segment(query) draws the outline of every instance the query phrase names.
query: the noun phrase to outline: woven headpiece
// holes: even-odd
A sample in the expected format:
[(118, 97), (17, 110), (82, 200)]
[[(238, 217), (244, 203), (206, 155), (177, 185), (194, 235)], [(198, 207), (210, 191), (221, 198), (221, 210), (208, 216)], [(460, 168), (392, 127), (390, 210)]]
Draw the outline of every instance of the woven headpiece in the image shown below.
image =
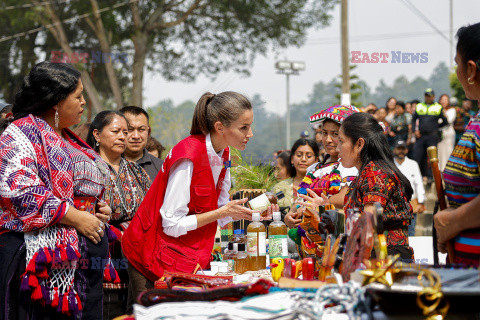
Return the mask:
[(325, 119), (329, 119), (339, 124), (342, 124), (343, 120), (347, 117), (356, 112), (360, 112), (355, 106), (349, 105), (335, 105), (321, 111), (310, 116), (310, 124), (315, 128), (319, 127)]

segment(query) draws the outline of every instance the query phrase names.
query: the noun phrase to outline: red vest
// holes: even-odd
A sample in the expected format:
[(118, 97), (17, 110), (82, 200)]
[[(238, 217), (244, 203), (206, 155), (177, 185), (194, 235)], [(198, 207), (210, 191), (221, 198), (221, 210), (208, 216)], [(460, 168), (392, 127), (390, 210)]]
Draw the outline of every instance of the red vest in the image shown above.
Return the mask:
[[(218, 200), (226, 171), (227, 166), (223, 165), (216, 188), (206, 149), (205, 135), (192, 135), (179, 142), (169, 153), (163, 164), (161, 171), (157, 176), (122, 238), (122, 249), (130, 264), (152, 281), (156, 281), (162, 276), (164, 271), (176, 271), (192, 273), (198, 264), (203, 268), (207, 267), (210, 261), (217, 227), (216, 221), (176, 238), (167, 235), (163, 232), (162, 219), (160, 212), (164, 199), (170, 170), (174, 163), (182, 159), (190, 159), (194, 165), (190, 189), (189, 215), (202, 213), (218, 209)], [(222, 159), (224, 164), (229, 159), (229, 151), (228, 146), (223, 153)]]

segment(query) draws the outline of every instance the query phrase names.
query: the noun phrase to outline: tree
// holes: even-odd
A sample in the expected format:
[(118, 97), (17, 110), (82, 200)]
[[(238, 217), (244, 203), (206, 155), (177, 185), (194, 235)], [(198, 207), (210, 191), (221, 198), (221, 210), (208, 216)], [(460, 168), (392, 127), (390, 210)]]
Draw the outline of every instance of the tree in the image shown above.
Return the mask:
[(466, 98), (464, 90), (460, 82), (457, 77), (456, 73), (454, 72), (452, 73), (450, 73), (449, 76), (450, 88), (451, 88), (453, 92), (453, 96), (454, 96), (458, 99), (459, 103), (462, 103), (460, 102), (466, 99)]
[(445, 62), (440, 62), (435, 68), (429, 78), (429, 87), (434, 89), (438, 98), (442, 94), (446, 94), (451, 95), (451, 90), (449, 80), (449, 76), (450, 72)]
[(150, 123), (152, 130), (152, 136), (156, 137), (165, 147), (172, 147), (182, 139), (188, 136), (190, 131), (191, 121), (195, 105), (192, 101), (186, 101), (175, 107), (170, 99), (159, 103), (156, 107), (147, 109), (150, 116)]
[[(113, 0), (100, 0), (57, 2), (42, 2), (34, 0), (37, 6), (26, 11), (34, 13), (27, 20), (33, 28), (45, 26), (48, 31), (40, 30), (34, 34), (38, 41), (34, 43), (34, 49), (48, 55), (53, 40), (69, 57), (78, 47), (86, 50), (133, 52), (133, 61), (129, 63), (108, 61), (95, 69), (95, 77), (102, 76), (108, 84), (98, 91), (89, 77), (87, 65), (76, 65), (81, 70), (87, 95), (97, 111), (107, 104), (121, 106), (126, 100), (131, 104), (142, 106), (143, 75), (146, 68), (159, 73), (167, 80), (192, 80), (202, 73), (212, 78), (222, 70), (232, 70), (242, 73), (248, 73), (248, 68), (257, 54), (265, 54), (269, 50), (295, 45), (299, 46), (304, 42), (308, 28), (328, 25), (331, 17), (329, 13), (338, 0), (321, 0), (317, 1), (301, 0), (166, 0), (160, 1), (130, 0), (127, 5), (117, 3)], [(26, 30), (22, 27), (18, 27), (13, 20), (9, 20), (12, 33)], [(127, 75), (131, 81), (122, 81)], [(37, 61), (38, 57), (34, 56), (32, 61)]]
[[(349, 66), (350, 72), (349, 71), (350, 79), (350, 89), (351, 105), (353, 105), (359, 108), (363, 106), (363, 103), (358, 99), (361, 97), (363, 88), (359, 82), (359, 78), (358, 75), (352, 73), (353, 70), (357, 68), (357, 65), (351, 65)], [(339, 92), (335, 95), (336, 99), (336, 104), (340, 104), (341, 100), (341, 93)], [(335, 86), (340, 89), (342, 86), (340, 82)], [(342, 77), (342, 75), (339, 75), (340, 80)], [(341, 91), (342, 90), (337, 90), (337, 91)]]

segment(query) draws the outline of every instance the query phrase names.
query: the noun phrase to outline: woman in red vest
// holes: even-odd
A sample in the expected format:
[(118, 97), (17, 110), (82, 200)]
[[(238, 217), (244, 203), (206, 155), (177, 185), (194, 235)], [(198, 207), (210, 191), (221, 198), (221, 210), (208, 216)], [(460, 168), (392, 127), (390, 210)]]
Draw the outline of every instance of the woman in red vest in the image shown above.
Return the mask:
[(194, 111), (190, 135), (178, 143), (168, 154), (159, 173), (122, 238), (122, 249), (129, 262), (130, 283), (129, 288), (129, 306), (133, 304), (133, 299), (142, 291), (153, 286), (153, 282), (161, 277), (164, 271), (171, 271), (192, 273), (198, 264), (205, 269), (210, 261), (217, 225), (224, 225), (232, 220), (245, 219), (251, 220), (251, 210), (243, 206), (247, 199), (229, 201), (230, 177), (230, 161), (229, 146), (243, 151), (252, 135), (253, 110), (250, 102), (243, 95), (233, 92), (225, 92), (218, 94), (205, 93), (199, 100)]

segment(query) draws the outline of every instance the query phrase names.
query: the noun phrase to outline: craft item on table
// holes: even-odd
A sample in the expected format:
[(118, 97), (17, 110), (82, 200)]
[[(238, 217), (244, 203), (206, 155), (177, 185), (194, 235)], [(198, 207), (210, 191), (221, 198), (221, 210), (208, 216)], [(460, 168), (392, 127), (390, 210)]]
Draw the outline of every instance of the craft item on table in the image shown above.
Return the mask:
[(320, 219), (319, 213), (310, 208), (306, 207), (303, 214), (303, 218), (301, 224), (300, 222), (300, 227), (305, 230), (306, 236), (311, 242), (316, 243), (322, 243), (324, 240), (324, 236), (319, 229)]
[(225, 248), (227, 248), (229, 242), (234, 234), (234, 223), (232, 222), (230, 222), (220, 228), (220, 233), (221, 247), (224, 251)]
[[(385, 313), (399, 315), (403, 313), (409, 313), (413, 317), (421, 311), (424, 318), (429, 320), (444, 319), (449, 311), (454, 319), (456, 315), (469, 315), (461, 318), (471, 318), (472, 315), (480, 312), (478, 301), (480, 297), (480, 284), (477, 270), (471, 269), (455, 269), (427, 268), (413, 264), (393, 263), (377, 269), (363, 270), (359, 273), (366, 275), (367, 290)], [(386, 276), (381, 274), (384, 270), (389, 270), (394, 282), (386, 281)], [(400, 306), (417, 304), (418, 309), (400, 307)], [(378, 275), (373, 276), (374, 272)]]
[(176, 302), (158, 304), (151, 307), (144, 307), (138, 304), (134, 305), (135, 317), (136, 320), (180, 319), (185, 320), (214, 319), (230, 320), (251, 319), (261, 320), (284, 319), (291, 319), (292, 307), (295, 301), (291, 298), (298, 296), (297, 292), (291, 292), (284, 290), (262, 295), (258, 295), (237, 301), (208, 301)]
[(292, 278), (298, 278), (299, 275), (302, 269), (302, 263), (303, 262), (294, 260), (294, 259), (293, 259), (288, 258), (284, 259), (284, 271), (282, 275), (283, 277)]
[[(212, 261), (222, 261), (222, 256), (221, 251), (222, 253), (222, 248), (220, 244), (220, 242), (215, 241), (214, 248), (213, 246), (212, 253)], [(218, 239), (217, 237), (216, 240)]]
[(388, 252), (384, 226), (383, 221), (383, 212), (384, 210), (380, 203), (374, 201), (374, 214), (372, 215), (374, 230), (374, 247), (377, 260), (383, 260), (387, 258)]
[(358, 219), (360, 217), (360, 213), (358, 208), (354, 208), (352, 211), (352, 209), (348, 209), (346, 213), (345, 220), (345, 232), (347, 236), (350, 236), (354, 224)]
[[(303, 293), (304, 299), (295, 299), (296, 303), (293, 308), (295, 312), (290, 319), (327, 319), (327, 315), (331, 315), (330, 319), (338, 319), (340, 315), (346, 313), (346, 317), (340, 319), (360, 319), (362, 313), (369, 312), (372, 319), (369, 306), (365, 298), (365, 290), (357, 283), (352, 281), (344, 284), (327, 284), (321, 287), (313, 294)], [(305, 281), (309, 283), (314, 281)]]
[(231, 268), (229, 271), (229, 263), (226, 261), (211, 261), (210, 264), (212, 274), (223, 273), (232, 272)]
[[(329, 209), (325, 211), (325, 216), (327, 216), (332, 222), (334, 226), (334, 231), (332, 232), (335, 237), (338, 237), (339, 234), (343, 234), (345, 231), (345, 217), (344, 213), (334, 209)], [(321, 219), (323, 223), (324, 218), (323, 215)]]
[(284, 270), (284, 259), (280, 258), (273, 258), (271, 261), (270, 268), (270, 272), (271, 270), (273, 280), (277, 282), (282, 275), (282, 274)]
[(213, 287), (233, 284), (233, 276), (211, 276), (194, 274), (178, 272), (169, 272), (165, 271), (163, 277), (156, 281), (154, 285), (156, 289), (162, 289), (167, 288), (172, 289), (175, 287), (180, 287), (184, 288), (188, 287), (192, 287), (208, 288)]
[(402, 269), (395, 267), (395, 263), (399, 260), (399, 255), (394, 256), (396, 257), (379, 260), (371, 260), (365, 261), (366, 265), (366, 269), (358, 272), (365, 277), (361, 285), (364, 286), (374, 282), (382, 283), (388, 287), (392, 286), (394, 282), (394, 275), (399, 273)]
[(301, 244), (301, 235), (300, 237), (298, 228), (293, 228), (289, 230), (288, 233), (289, 238), (298, 246), (302, 245)]
[(281, 277), (278, 281), (278, 287), (283, 289), (292, 288), (319, 288), (324, 286), (329, 283), (324, 281), (314, 280), (303, 280), (291, 278), (283, 277)]
[[(301, 238), (302, 246), (301, 244), (302, 257), (307, 256), (312, 256), (316, 254), (318, 250), (318, 246), (314, 243), (310, 241), (307, 237), (303, 237)], [(323, 252), (323, 250), (320, 250), (320, 252)]]
[(182, 288), (176, 288), (150, 289), (141, 293), (138, 298), (138, 304), (145, 306), (150, 306), (164, 302), (187, 301), (211, 301), (220, 300), (237, 301), (244, 297), (268, 293), (270, 287), (274, 286), (273, 282), (263, 279), (259, 279), (255, 283), (245, 284), (234, 284), (230, 283), (216, 286), (209, 286), (196, 289), (198, 290), (193, 290)]
[(319, 266), (318, 279), (324, 282), (330, 275), (335, 266), (337, 272), (343, 258), (343, 253), (344, 247), (346, 240), (346, 236), (342, 233), (338, 238), (337, 237), (332, 245), (332, 242), (334, 238), (331, 234), (328, 237), (325, 246), (325, 250)]
[[(418, 276), (419, 281), (423, 288), (417, 295), (417, 304), (422, 310), (423, 315), (429, 320), (444, 319), (447, 313), (450, 306), (448, 302), (444, 300), (444, 296), (441, 290), (441, 280), (439, 276), (436, 272), (431, 270), (425, 269)], [(428, 280), (428, 284), (426, 285), (422, 278), (426, 278)]]
[(350, 279), (350, 273), (360, 268), (364, 267), (364, 260), (368, 260), (370, 258), (374, 240), (373, 237), (374, 230), (373, 229), (371, 213), (367, 212), (364, 212), (353, 225), (351, 233), (347, 240), (344, 255), (344, 260), (340, 269), (340, 272), (344, 280), (347, 281)]
[[(338, 236), (337, 241), (339, 238), (337, 253), (336, 251), (336, 255), (334, 267), (335, 272), (339, 272), (341, 266), (343, 262), (344, 257), (344, 253), (348, 237), (344, 234), (343, 233)], [(334, 249), (333, 252), (335, 252)]]
[(310, 257), (306, 257), (308, 258), (304, 258), (301, 263), (302, 274), (302, 278), (305, 280), (313, 280), (314, 276), (314, 272), (315, 266), (314, 259)]

